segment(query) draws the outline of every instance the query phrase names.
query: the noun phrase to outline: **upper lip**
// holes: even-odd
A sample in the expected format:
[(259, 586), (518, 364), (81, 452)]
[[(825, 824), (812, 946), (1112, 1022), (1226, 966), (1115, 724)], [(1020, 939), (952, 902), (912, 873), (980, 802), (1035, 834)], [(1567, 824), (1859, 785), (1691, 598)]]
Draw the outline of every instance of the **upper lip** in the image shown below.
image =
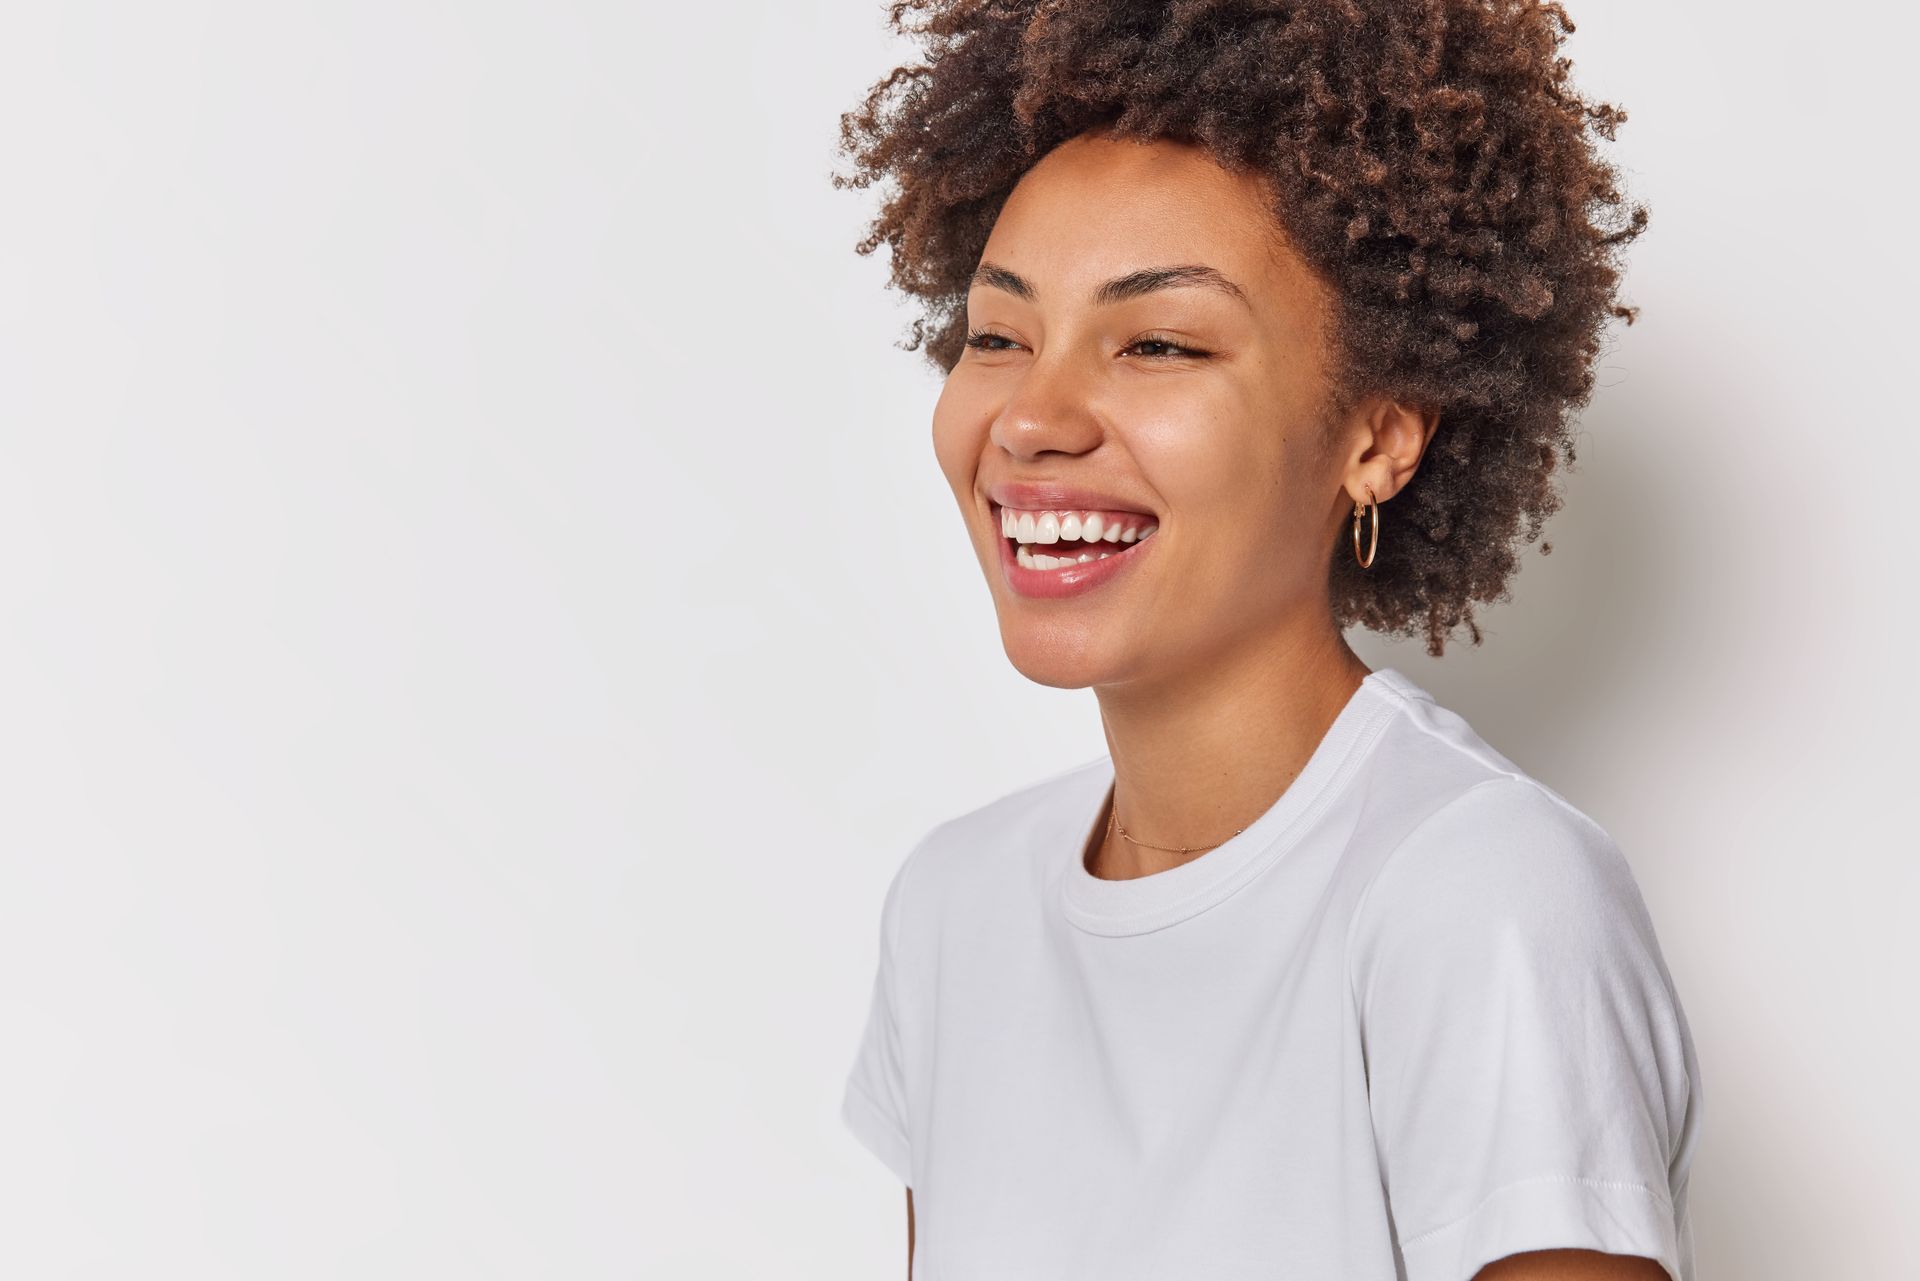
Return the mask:
[(1156, 512), (1138, 501), (1063, 482), (995, 482), (987, 488), (987, 497), (1000, 506), (1023, 510), (1083, 510), (1131, 512), (1156, 517)]

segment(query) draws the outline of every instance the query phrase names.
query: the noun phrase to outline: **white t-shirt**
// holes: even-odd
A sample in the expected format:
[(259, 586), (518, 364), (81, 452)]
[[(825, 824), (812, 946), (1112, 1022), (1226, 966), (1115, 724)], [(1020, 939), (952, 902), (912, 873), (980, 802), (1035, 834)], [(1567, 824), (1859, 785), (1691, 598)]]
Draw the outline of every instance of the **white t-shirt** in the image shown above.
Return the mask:
[(1524, 1250), (1570, 1247), (1653, 1257), (1678, 1281), (1693, 1281), (1687, 1178), (1701, 1128), (1701, 1084), (1691, 1035), (1629, 864), (1600, 825), (1519, 769), (1395, 668), (1368, 675), (1287, 791), (1242, 834), (1167, 871), (1127, 880), (1100, 880), (1081, 863), (1114, 777), (1105, 755), (934, 827), (904, 859), (885, 896), (873, 1003), (840, 1109), (848, 1129), (915, 1192), (914, 1281), (1465, 1281), (1489, 1261)]

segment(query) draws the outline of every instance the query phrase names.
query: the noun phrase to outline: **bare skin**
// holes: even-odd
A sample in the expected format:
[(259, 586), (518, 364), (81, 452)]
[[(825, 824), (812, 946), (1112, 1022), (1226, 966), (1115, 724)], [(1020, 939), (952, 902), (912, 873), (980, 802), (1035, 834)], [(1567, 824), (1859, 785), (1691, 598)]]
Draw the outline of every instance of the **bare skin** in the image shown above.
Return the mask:
[[(1005, 651), (1019, 672), (1045, 686), (1094, 690), (1115, 775), (1111, 806), (1128, 832), (1152, 846), (1212, 847), (1250, 824), (1284, 793), (1369, 670), (1334, 625), (1326, 583), (1328, 555), (1348, 533), (1355, 503), (1380, 502), (1383, 540), (1393, 537), (1390, 501), (1411, 479), (1438, 423), (1434, 412), (1371, 395), (1331, 415), (1325, 287), (1285, 242), (1258, 180), (1226, 170), (1198, 147), (1084, 136), (1057, 147), (1028, 172), (999, 212), (966, 304), (970, 343), (947, 379), (933, 416), (933, 443), (991, 591)], [(1012, 592), (1001, 571), (1000, 519), (988, 487), (1022, 480), (1088, 486), (1157, 514), (1154, 553), (1093, 592), (1052, 601)], [(1512, 1256), (1481, 1271), (1478, 1281), (1661, 1281), (1665, 1272), (1650, 1259), (1553, 1249)], [(1111, 880), (1156, 874), (1184, 860), (1101, 833), (1083, 851), (1089, 872)], [(1096, 287), (1134, 272), (1175, 267), (1210, 268), (1215, 284), (1185, 276), (1102, 303)], [(908, 1190), (909, 1279), (913, 1231), (912, 1189)]]

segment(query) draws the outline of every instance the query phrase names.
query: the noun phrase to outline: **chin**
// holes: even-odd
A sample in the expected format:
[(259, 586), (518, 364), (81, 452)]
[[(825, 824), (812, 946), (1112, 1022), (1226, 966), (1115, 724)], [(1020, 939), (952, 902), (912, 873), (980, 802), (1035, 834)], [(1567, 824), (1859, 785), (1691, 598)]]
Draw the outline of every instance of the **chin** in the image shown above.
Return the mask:
[(1008, 660), (1025, 678), (1039, 685), (1063, 689), (1087, 688), (1113, 681), (1118, 669), (1118, 657), (1093, 640), (1072, 630), (1064, 631), (1023, 626), (1016, 629), (1002, 624), (1002, 641)]

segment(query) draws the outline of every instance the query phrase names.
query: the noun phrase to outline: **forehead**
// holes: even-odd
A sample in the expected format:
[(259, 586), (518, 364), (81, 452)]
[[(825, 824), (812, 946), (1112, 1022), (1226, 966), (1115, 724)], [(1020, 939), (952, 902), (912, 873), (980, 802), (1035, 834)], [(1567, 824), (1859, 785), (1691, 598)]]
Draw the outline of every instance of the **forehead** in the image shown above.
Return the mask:
[(1199, 263), (1218, 269), (1252, 295), (1282, 303), (1307, 302), (1317, 287), (1279, 228), (1266, 186), (1256, 176), (1226, 169), (1200, 146), (1161, 140), (1147, 142), (1088, 135), (1069, 140), (1045, 155), (1017, 183), (998, 216), (982, 256), (1035, 282), (1043, 302), (1078, 300), (1096, 283), (1145, 267)]

